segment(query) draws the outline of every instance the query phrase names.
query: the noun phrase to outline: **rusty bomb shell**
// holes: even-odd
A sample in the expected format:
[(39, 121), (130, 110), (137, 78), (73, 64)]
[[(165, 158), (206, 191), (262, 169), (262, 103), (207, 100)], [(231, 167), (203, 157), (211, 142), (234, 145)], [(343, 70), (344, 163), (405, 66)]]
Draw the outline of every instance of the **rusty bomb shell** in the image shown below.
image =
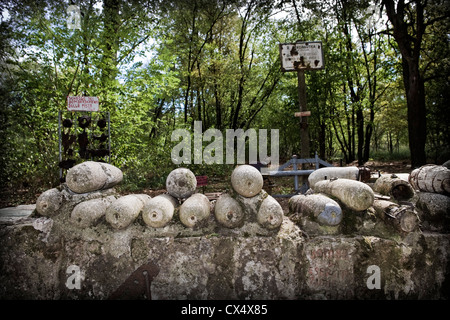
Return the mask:
[(416, 230), (419, 224), (419, 220), (413, 207), (406, 205), (399, 205), (393, 202), (385, 200), (375, 199), (373, 205), (375, 210), (375, 214), (386, 223), (392, 225), (396, 230), (408, 233)]
[(241, 195), (245, 197), (252, 197), (258, 194), (262, 190), (263, 184), (263, 178), (261, 174), (255, 167), (248, 165), (240, 165), (234, 169), (231, 175), (231, 184), (234, 190)]
[(180, 220), (184, 226), (191, 228), (195, 227), (202, 221), (208, 218), (211, 210), (209, 200), (204, 194), (196, 193), (191, 196), (185, 200), (179, 209), (179, 216)]
[(426, 165), (412, 171), (409, 178), (409, 181), (414, 188), (421, 191), (428, 192), (450, 195), (450, 169), (444, 166), (434, 165)]
[(160, 228), (165, 226), (172, 220), (174, 213), (175, 209), (177, 206), (177, 200), (169, 194), (163, 194), (155, 197), (149, 200), (146, 204), (143, 209), (142, 216), (144, 221), (149, 227)]
[(373, 186), (374, 191), (383, 195), (390, 196), (399, 201), (406, 200), (412, 198), (415, 194), (414, 190), (408, 181), (406, 181), (398, 177), (398, 176), (394, 174), (389, 176), (382, 176), (378, 178), (375, 182)]

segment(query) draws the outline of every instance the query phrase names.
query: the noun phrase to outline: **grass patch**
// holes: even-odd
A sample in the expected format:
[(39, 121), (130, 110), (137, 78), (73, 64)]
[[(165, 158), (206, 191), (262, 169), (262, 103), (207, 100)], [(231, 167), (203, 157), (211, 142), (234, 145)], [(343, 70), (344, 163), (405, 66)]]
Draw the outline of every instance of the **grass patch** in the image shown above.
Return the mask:
[(409, 160), (410, 158), (410, 151), (408, 147), (407, 146), (403, 146), (398, 149), (393, 151), (394, 152), (389, 152), (388, 150), (384, 150), (372, 151), (370, 154), (370, 160), (385, 161), (394, 161)]

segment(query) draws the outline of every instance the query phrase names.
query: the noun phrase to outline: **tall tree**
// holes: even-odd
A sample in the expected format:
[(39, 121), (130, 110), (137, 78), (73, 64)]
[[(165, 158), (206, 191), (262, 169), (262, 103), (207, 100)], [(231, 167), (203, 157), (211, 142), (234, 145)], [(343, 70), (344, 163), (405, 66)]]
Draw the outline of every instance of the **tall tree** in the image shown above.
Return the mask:
[[(432, 2), (427, 0), (414, 0), (407, 2), (404, 0), (382, 0), (381, 3), (385, 9), (388, 17), (392, 25), (392, 34), (396, 41), (402, 58), (403, 74), (403, 80), (406, 94), (408, 110), (408, 120), (409, 146), (411, 154), (411, 163), (412, 167), (417, 167), (426, 163), (426, 155), (425, 148), (427, 133), (427, 112), (425, 100), (425, 94), (424, 77), (423, 72), (420, 67), (420, 63), (424, 36), (428, 27), (441, 20), (445, 19), (446, 15), (435, 17), (426, 17), (427, 8)], [(440, 1), (444, 7), (445, 1)]]
[(117, 58), (119, 47), (119, 31), (121, 19), (119, 14), (120, 4), (120, 0), (103, 0), (103, 18), (104, 26), (102, 46), (103, 51), (102, 72), (102, 88), (106, 97), (108, 97), (107, 93), (111, 86), (110, 82), (115, 80), (118, 72), (117, 67)]
[[(366, 160), (370, 144), (365, 141), (370, 141), (371, 131), (371, 124), (373, 120), (373, 105), (367, 122), (366, 106), (368, 100), (376, 94), (376, 82), (372, 81), (376, 69), (376, 56), (366, 51), (366, 41), (371, 38), (362, 36), (362, 29), (366, 28), (368, 17), (365, 13), (370, 1), (340, 0), (329, 0), (318, 2), (307, 2), (306, 6), (312, 10), (316, 16), (332, 22), (330, 27), (334, 35), (325, 37), (327, 41), (324, 46), (330, 50), (338, 53), (337, 59), (327, 64), (327, 69), (331, 68), (332, 72), (325, 71), (328, 78), (333, 74), (340, 74), (336, 84), (342, 92), (340, 99), (341, 106), (336, 105), (332, 106), (334, 118), (332, 122), (337, 140), (344, 155), (345, 161), (349, 163), (357, 159), (361, 166)], [(355, 37), (355, 30), (359, 37), (360, 45)], [(327, 95), (329, 100), (335, 93)], [(298, 19), (298, 10), (294, 10)]]

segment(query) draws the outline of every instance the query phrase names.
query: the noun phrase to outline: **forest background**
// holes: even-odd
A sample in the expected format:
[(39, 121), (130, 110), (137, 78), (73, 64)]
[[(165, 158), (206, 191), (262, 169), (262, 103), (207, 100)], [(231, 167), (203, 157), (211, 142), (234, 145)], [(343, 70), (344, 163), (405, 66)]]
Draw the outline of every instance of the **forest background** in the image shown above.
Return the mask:
[[(125, 177), (122, 186), (129, 190), (164, 187), (166, 175), (177, 166), (171, 162), (171, 150), (178, 141), (170, 141), (174, 129), (185, 128), (193, 132), (194, 121), (202, 121), (202, 129), (279, 129), (279, 149), (281, 162), (301, 152), (300, 121), (293, 114), (299, 111), (297, 76), (295, 72), (282, 72), (278, 44), (317, 40), (323, 42), (325, 70), (306, 72), (310, 150), (324, 160), (363, 164), (372, 159), (408, 159), (414, 168), (427, 162), (442, 163), (450, 158), (450, 84), (450, 38), (449, 1), (441, 0), (357, 0), (164, 0), (130, 1), (118, 0), (40, 1), (0, 1), (2, 16), (0, 27), (0, 162), (1, 189), (13, 190), (23, 188), (40, 191), (59, 185), (58, 150), (58, 112), (67, 109), (67, 95), (98, 96), (101, 111), (111, 112), (111, 163), (122, 169)], [(198, 175), (226, 176), (232, 165), (186, 165)], [(81, 9), (80, 29), (69, 29), (67, 9), (72, 3)]]

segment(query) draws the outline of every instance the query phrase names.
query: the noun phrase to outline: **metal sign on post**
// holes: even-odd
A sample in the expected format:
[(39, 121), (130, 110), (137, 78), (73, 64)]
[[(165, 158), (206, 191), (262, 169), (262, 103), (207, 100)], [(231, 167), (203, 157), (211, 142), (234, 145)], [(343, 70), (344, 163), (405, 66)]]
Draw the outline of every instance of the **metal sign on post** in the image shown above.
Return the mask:
[(290, 72), (296, 71), (298, 79), (299, 111), (294, 114), (296, 117), (300, 117), (300, 135), (302, 147), (300, 154), (301, 158), (309, 158), (310, 149), (309, 144), (309, 134), (307, 118), (311, 113), (307, 108), (305, 75), (305, 71), (311, 71), (325, 69), (322, 41), (298, 41), (294, 43), (289, 43), (279, 44), (280, 57), (281, 63), (281, 68), (283, 72)]
[(282, 64), (282, 71), (287, 72), (291, 71), (308, 70), (317, 70), (324, 69), (325, 66), (324, 61), (323, 50), (321, 41), (299, 41), (295, 43), (285, 43), (279, 45), (280, 51), (280, 57)]

